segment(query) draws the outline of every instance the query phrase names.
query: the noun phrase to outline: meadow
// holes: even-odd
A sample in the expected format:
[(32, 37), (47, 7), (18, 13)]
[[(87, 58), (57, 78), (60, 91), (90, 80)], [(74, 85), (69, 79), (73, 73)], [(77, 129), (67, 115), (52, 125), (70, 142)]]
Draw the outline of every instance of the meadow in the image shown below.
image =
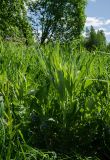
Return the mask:
[(0, 41), (0, 160), (75, 160), (96, 160), (105, 159), (102, 157), (108, 157), (110, 152), (110, 53), (93, 52), (89, 52), (81, 47), (75, 42), (70, 45), (61, 45), (57, 41), (55, 44), (51, 43), (41, 46), (38, 44), (28, 47), (21, 44), (4, 41)]

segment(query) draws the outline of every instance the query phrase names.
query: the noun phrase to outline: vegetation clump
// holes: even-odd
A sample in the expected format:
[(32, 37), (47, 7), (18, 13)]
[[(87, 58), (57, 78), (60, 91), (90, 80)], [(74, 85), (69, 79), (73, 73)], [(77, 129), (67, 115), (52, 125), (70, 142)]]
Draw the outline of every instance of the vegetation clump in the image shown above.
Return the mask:
[(61, 47), (59, 43), (55, 45), (51, 44), (51, 43), (45, 46), (34, 45), (36, 46), (25, 47), (21, 44), (18, 45), (11, 42), (1, 42), (0, 47), (1, 58), (0, 56), (0, 129), (0, 151), (1, 159), (59, 159), (62, 157), (68, 159), (80, 159), (80, 156), (85, 157), (93, 157), (95, 156), (100, 157), (109, 155), (109, 135), (110, 137), (109, 107), (109, 57), (106, 53), (102, 55), (89, 53), (89, 51), (73, 49), (74, 44), (68, 48), (64, 46)]
[[(85, 19), (84, 9), (86, 4), (86, 0), (62, 0), (58, 1), (50, 0), (40, 0), (32, 2), (24, 0), (22, 1), (8, 0), (6, 1), (2, 0), (0, 7), (0, 160), (60, 160), (64, 159), (69, 160), (109, 160), (110, 154), (110, 81), (110, 54), (108, 53), (110, 50), (110, 44), (107, 44), (105, 36), (103, 31), (97, 31), (92, 27), (86, 31), (86, 37), (81, 36), (84, 27)], [(27, 10), (30, 15), (34, 12), (37, 19), (36, 23), (32, 21), (35, 17), (27, 15)], [(38, 29), (36, 41), (35, 43), (33, 34), (34, 30)], [(38, 35), (39, 31), (42, 35)]]

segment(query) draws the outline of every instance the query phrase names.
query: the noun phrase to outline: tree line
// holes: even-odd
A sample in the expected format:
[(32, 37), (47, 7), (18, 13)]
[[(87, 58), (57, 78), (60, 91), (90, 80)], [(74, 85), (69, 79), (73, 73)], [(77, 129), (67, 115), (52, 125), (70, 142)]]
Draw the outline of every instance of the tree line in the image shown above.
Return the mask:
[(86, 28), (86, 34), (83, 42), (83, 46), (89, 51), (94, 51), (98, 50), (103, 52), (105, 51), (110, 52), (110, 43), (107, 43), (106, 37), (104, 31), (102, 30), (97, 30), (97, 32), (93, 26), (89, 27), (91, 28)]
[[(25, 0), (19, 1), (21, 0), (3, 0), (1, 1), (0, 10), (0, 36), (4, 39), (13, 39), (22, 41), (26, 44), (32, 44), (34, 40), (35, 35), (42, 45), (43, 44), (47, 41), (54, 41), (59, 40), (60, 42), (67, 43), (72, 41), (75, 39), (79, 39), (82, 37), (82, 33), (84, 29), (86, 18), (85, 13), (85, 9), (87, 2), (87, 0), (38, 0), (31, 1)], [(92, 26), (88, 29), (86, 29), (86, 37), (83, 37), (83, 41), (82, 43), (85, 48), (90, 51), (98, 50), (105, 51), (110, 51), (110, 43), (108, 44), (103, 30), (101, 30), (95, 31), (94, 27)]]
[[(41, 45), (42, 44), (46, 42), (45, 41), (51, 40), (55, 40), (57, 39), (63, 42), (71, 41), (76, 38), (79, 38), (83, 30), (86, 18), (85, 17), (85, 12), (86, 0), (38, 0), (34, 1), (22, 0), (2, 0), (0, 7), (0, 34), (3, 38), (10, 37), (14, 38), (12, 37), (23, 39), (27, 45), (32, 37), (34, 30), (37, 31), (37, 36), (39, 31), (40, 33), (39, 37)], [(28, 15), (27, 17), (27, 13), (28, 11)]]

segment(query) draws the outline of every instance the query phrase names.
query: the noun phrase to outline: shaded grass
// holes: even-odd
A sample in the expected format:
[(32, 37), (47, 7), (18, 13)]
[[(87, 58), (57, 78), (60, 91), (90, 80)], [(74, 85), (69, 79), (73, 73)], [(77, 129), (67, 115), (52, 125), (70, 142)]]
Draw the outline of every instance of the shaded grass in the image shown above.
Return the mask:
[(91, 157), (85, 159), (95, 159), (94, 156), (102, 157), (107, 149), (109, 155), (109, 133), (109, 127), (110, 123), (109, 110), (110, 103), (109, 102), (110, 93), (109, 86), (110, 67), (109, 63), (110, 57), (106, 53), (102, 55), (90, 53), (82, 49), (80, 50), (76, 49), (74, 43), (70, 46), (60, 46), (59, 42), (55, 45), (51, 44), (42, 47), (38, 45), (29, 47), (28, 48), (20, 44), (19, 45), (8, 42), (1, 42), (0, 47), (0, 91), (4, 101), (0, 101), (1, 109), (0, 114), (1, 118), (0, 125), (0, 158), (8, 160), (13, 159), (47, 159), (82, 159), (79, 157)]

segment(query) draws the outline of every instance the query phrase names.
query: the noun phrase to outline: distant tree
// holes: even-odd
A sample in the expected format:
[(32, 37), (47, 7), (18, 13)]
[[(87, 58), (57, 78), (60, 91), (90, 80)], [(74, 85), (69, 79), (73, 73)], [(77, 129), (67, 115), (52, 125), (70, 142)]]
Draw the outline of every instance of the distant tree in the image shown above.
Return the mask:
[(86, 29), (86, 33), (85, 46), (89, 51), (95, 50), (97, 46), (97, 35), (95, 30), (93, 26), (91, 26), (90, 30)]
[(105, 51), (106, 49), (106, 38), (103, 30), (98, 30), (97, 33), (92, 25), (89, 30), (87, 27), (86, 31), (85, 46), (87, 49), (87, 50), (92, 51), (96, 50), (96, 49), (101, 51)]
[(107, 50), (106, 49), (106, 38), (103, 30), (98, 30), (97, 33), (97, 46), (98, 50), (103, 51)]
[(15, 0), (1, 0), (0, 3), (0, 35), (4, 38), (9, 37), (13, 38), (14, 37), (19, 38), (17, 37), (22, 38), (24, 38), (26, 43), (28, 44), (31, 39), (32, 41), (32, 32), (31, 28), (27, 19), (25, 6), (26, 0), (19, 0), (21, 1)]
[(57, 39), (57, 38), (62, 41), (68, 41), (72, 40), (77, 37), (79, 37), (83, 29), (85, 22), (85, 13), (84, 11), (86, 3), (86, 0), (44, 0), (37, 0), (37, 2), (33, 2), (33, 5), (31, 2), (30, 8), (31, 14), (35, 14), (31, 18), (32, 23), (34, 27), (40, 34), (40, 40), (42, 44), (43, 42), (44, 44), (45, 40), (53, 39)]

